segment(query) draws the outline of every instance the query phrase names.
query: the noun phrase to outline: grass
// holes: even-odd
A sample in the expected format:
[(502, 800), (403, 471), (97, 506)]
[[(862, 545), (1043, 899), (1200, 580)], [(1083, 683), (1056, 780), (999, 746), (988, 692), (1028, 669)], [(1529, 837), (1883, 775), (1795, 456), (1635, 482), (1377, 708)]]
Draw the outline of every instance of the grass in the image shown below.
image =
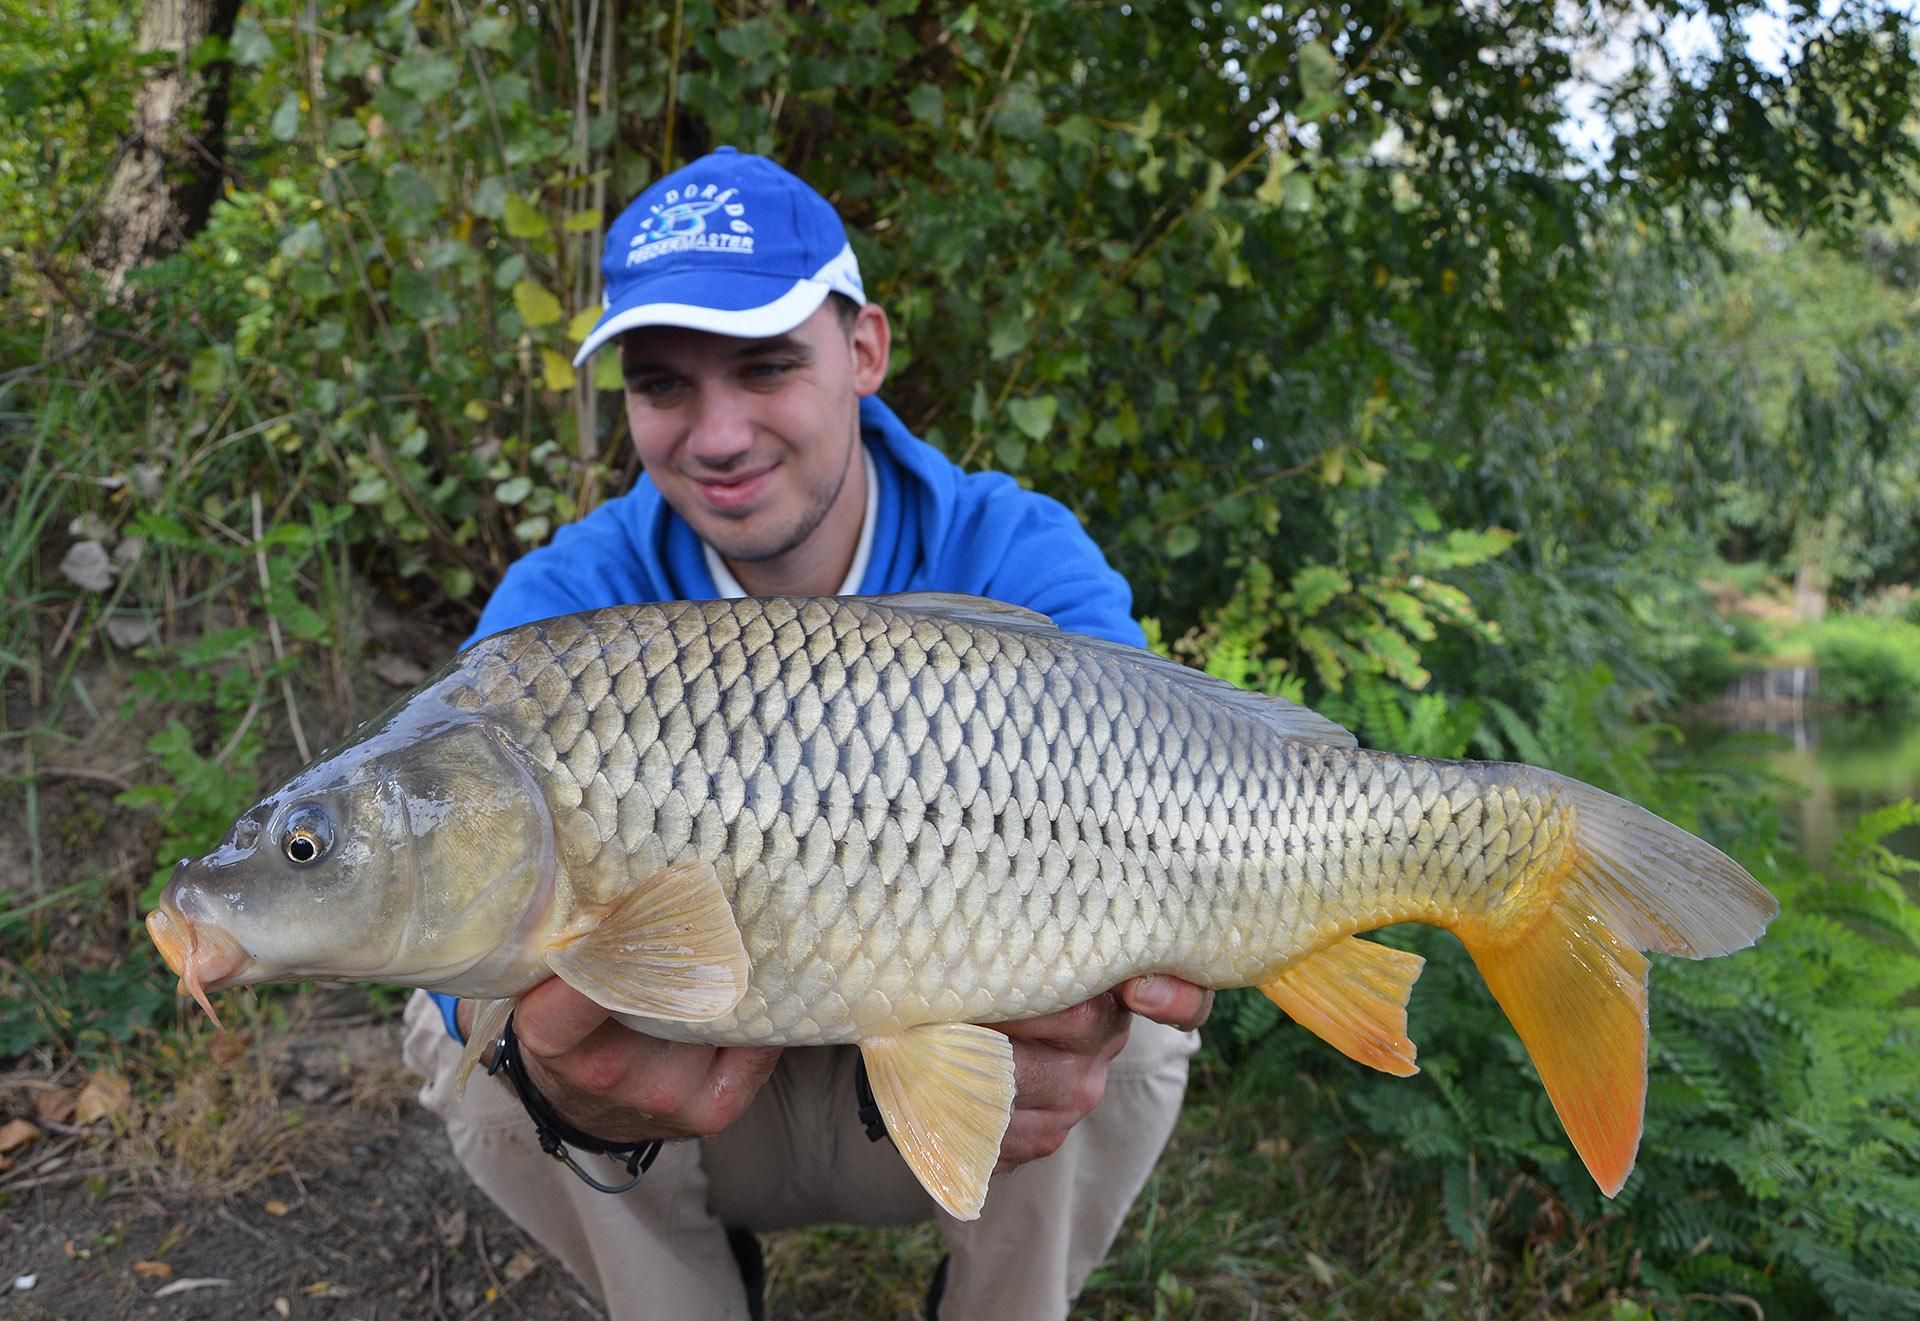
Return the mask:
[[(1342, 1317), (1405, 1318), (1635, 1317), (1648, 1314), (1631, 1286), (1633, 1263), (1620, 1261), (1605, 1222), (1575, 1226), (1527, 1180), (1481, 1189), (1471, 1246), (1463, 1247), (1441, 1218), (1439, 1189), (1406, 1176), (1391, 1148), (1310, 1135), (1270, 1099), (1239, 1095), (1229, 1080), (1204, 1069), (1197, 1074), (1180, 1125), (1109, 1255), (1089, 1280), (1073, 1315), (1093, 1321), (1174, 1318)], [(805, 1321), (855, 1315), (915, 1317), (943, 1248), (930, 1225), (901, 1230), (798, 1229), (767, 1238), (770, 1313)]]

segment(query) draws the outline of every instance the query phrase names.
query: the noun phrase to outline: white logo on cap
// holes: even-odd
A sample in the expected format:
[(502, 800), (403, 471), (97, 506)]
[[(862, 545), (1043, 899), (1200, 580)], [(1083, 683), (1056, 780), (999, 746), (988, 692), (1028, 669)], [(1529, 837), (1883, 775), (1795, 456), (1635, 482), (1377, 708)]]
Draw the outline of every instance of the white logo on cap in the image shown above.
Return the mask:
[[(721, 189), (709, 183), (703, 188), (669, 189), (663, 203), (650, 206), (652, 214), (630, 244), (626, 264), (630, 267), (676, 252), (703, 251), (750, 254), (754, 248), (753, 228), (743, 217), (746, 206), (735, 199), (739, 189)], [(726, 218), (726, 229), (710, 228), (709, 220), (717, 211)]]

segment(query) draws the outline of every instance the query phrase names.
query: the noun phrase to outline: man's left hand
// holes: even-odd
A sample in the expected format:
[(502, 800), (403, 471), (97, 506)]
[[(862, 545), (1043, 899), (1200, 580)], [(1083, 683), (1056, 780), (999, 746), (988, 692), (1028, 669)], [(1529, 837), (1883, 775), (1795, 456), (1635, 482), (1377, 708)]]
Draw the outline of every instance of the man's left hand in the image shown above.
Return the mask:
[(1154, 975), (1131, 979), (1106, 993), (1056, 1013), (1037, 1018), (992, 1025), (1011, 1039), (1014, 1058), (1016, 1095), (997, 1170), (1004, 1170), (1052, 1154), (1103, 1097), (1109, 1064), (1124, 1046), (1133, 1013), (1185, 1030), (1197, 1028), (1209, 1017), (1214, 992), (1170, 976)]

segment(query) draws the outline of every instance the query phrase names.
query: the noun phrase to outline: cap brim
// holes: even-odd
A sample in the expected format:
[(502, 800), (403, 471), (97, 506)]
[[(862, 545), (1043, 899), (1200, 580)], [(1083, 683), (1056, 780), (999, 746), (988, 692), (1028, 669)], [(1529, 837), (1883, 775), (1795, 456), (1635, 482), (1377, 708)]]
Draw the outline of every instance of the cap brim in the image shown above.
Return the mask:
[(581, 346), (572, 362), (577, 368), (611, 339), (629, 330), (658, 324), (745, 338), (765, 338), (786, 333), (811, 317), (832, 290), (826, 282), (809, 279), (793, 281), (787, 278), (733, 273), (724, 283), (731, 300), (750, 304), (734, 310), (672, 300), (674, 294), (711, 297), (715, 284), (710, 274), (703, 273), (648, 282), (646, 302), (607, 309)]

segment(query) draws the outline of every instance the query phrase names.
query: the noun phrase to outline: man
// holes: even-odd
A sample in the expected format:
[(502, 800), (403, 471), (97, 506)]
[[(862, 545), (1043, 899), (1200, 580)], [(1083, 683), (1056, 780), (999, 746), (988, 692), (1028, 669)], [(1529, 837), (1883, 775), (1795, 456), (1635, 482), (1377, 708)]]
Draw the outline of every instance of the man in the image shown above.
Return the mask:
[[(867, 302), (840, 219), (823, 197), (772, 162), (724, 148), (653, 184), (612, 226), (605, 249), (607, 309), (577, 359), (619, 342), (630, 428), (645, 471), (641, 481), (512, 566), (483, 613), (476, 638), (541, 617), (618, 603), (721, 596), (941, 590), (989, 595), (1051, 615), (1061, 626), (1139, 645), (1128, 590), (1065, 508), (996, 474), (966, 474), (909, 433), (876, 396), (887, 369), (891, 333), (883, 310)], [(456, 1098), (452, 1078), (472, 1006), (417, 995), (408, 1010), (407, 1060), (428, 1081), (421, 1099), (445, 1118), (457, 1154), (483, 1189), (603, 1298), (615, 1318), (739, 1318), (753, 1307), (754, 1233), (808, 1223), (904, 1224), (937, 1217), (950, 1256), (929, 1293), (943, 1321), (1060, 1318), (1109, 1245), (1171, 1131), (1209, 992), (1169, 977), (1146, 977), (1047, 1018), (997, 1025), (1013, 1041), (1018, 1097), (981, 1217), (964, 1223), (940, 1213), (889, 1143), (870, 1141), (860, 1122), (858, 1049), (709, 1047), (641, 1037), (557, 979), (524, 996), (513, 1020), (526, 1080), (567, 1127), (612, 1143), (704, 1136), (667, 1146), (636, 1187), (613, 1196), (595, 1190), (541, 1150), (519, 1096), (481, 1077)], [(611, 1179), (620, 1168), (583, 1153), (584, 1168)]]

